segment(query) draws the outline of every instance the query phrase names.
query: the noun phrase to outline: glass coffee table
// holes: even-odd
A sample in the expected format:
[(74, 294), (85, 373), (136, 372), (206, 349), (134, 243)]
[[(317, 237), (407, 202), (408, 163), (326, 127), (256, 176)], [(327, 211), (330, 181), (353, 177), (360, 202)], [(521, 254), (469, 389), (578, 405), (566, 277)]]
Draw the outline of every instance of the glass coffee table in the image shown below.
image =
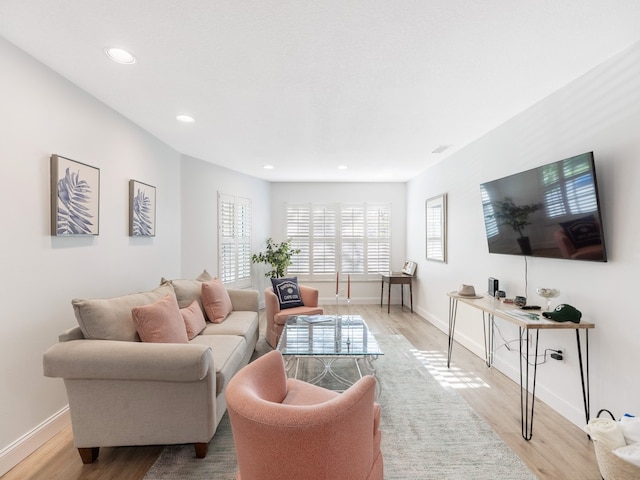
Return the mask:
[[(301, 360), (312, 359), (320, 362), (320, 370), (309, 379), (303, 378), (307, 382), (317, 384), (329, 376), (345, 387), (353, 384), (355, 380), (369, 374), (376, 378), (377, 384), (376, 390), (378, 397), (381, 388), (376, 376), (376, 370), (373, 362), (383, 353), (365, 321), (358, 315), (311, 315), (307, 316), (292, 316), (287, 319), (277, 347), (284, 357), (288, 375), (296, 379), (301, 373)], [(355, 364), (358, 378), (351, 380), (336, 371), (336, 362), (342, 359), (351, 359)]]

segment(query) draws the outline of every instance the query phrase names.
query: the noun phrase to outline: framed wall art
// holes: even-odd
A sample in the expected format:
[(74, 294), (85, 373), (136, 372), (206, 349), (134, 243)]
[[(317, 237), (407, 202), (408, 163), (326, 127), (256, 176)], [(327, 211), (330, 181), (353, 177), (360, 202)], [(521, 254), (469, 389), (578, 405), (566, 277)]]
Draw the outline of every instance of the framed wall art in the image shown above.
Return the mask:
[(51, 158), (51, 235), (59, 236), (99, 235), (99, 229), (100, 169), (54, 154)]
[(446, 263), (447, 259), (447, 194), (442, 194), (426, 200), (426, 259)]
[(134, 180), (129, 181), (130, 210), (129, 235), (132, 236), (151, 237), (155, 236), (156, 224), (156, 187)]

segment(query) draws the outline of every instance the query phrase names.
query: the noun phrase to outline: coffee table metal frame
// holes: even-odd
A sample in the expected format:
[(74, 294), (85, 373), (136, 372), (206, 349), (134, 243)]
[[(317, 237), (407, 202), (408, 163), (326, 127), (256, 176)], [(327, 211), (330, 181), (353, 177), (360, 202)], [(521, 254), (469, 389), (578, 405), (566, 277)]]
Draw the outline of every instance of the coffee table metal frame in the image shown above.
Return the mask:
[(355, 382), (348, 379), (336, 371), (334, 365), (337, 360), (344, 359), (353, 359), (358, 372), (359, 378), (369, 374), (376, 378), (376, 395), (381, 394), (381, 386), (376, 375), (376, 369), (373, 362), (383, 353), (365, 321), (358, 315), (318, 315), (288, 317), (277, 347), (285, 359), (285, 366), (289, 376), (297, 379), (300, 371), (300, 360), (307, 358), (317, 360), (322, 366), (320, 373), (310, 379), (305, 379), (308, 383), (316, 384), (329, 375), (346, 388)]

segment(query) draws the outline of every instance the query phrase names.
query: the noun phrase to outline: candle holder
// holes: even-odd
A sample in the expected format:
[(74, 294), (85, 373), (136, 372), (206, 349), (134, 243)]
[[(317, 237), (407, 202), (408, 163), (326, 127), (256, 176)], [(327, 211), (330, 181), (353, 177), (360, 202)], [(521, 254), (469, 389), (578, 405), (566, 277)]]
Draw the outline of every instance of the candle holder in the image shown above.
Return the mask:
[(347, 303), (347, 342), (346, 340), (347, 345), (347, 349), (350, 350), (351, 340), (351, 335), (350, 308), (350, 304), (351, 300), (348, 296), (346, 301)]
[(336, 300), (336, 308), (335, 315), (336, 321), (340, 318), (339, 313), (339, 295), (337, 291), (335, 296)]

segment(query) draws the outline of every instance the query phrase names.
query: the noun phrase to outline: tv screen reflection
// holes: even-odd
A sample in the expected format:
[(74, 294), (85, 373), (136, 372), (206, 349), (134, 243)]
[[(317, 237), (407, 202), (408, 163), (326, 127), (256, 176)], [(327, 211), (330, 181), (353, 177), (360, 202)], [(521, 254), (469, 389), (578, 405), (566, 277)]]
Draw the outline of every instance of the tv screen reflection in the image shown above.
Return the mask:
[(593, 156), (590, 152), (481, 184), (481, 193), (487, 239), (490, 253), (495, 253), (606, 262), (606, 254)]

